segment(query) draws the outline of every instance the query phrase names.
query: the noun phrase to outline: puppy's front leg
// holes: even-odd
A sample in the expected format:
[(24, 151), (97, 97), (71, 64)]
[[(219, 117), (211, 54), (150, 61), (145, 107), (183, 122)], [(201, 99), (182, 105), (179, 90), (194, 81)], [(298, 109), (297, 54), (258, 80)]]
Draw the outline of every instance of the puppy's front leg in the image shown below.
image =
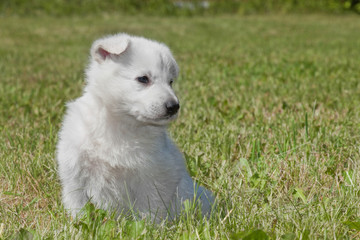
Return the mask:
[(76, 185), (74, 181), (73, 180), (73, 184), (66, 184), (63, 189), (62, 196), (63, 202), (66, 209), (70, 210), (71, 214), (74, 218), (89, 200), (87, 196), (86, 192), (82, 186)]

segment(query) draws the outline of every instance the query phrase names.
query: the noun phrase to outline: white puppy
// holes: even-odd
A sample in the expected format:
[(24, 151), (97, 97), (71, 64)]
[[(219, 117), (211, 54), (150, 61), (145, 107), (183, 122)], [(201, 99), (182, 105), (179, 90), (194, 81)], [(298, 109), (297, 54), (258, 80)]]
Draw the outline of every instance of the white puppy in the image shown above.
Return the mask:
[(125, 213), (129, 210), (161, 218), (178, 213), (184, 200), (201, 202), (203, 214), (207, 214), (210, 210), (213, 198), (211, 193), (193, 182), (186, 169), (183, 156), (168, 136), (166, 127), (168, 123), (176, 117), (179, 107), (179, 102), (172, 88), (172, 84), (178, 73), (178, 66), (167, 46), (163, 44), (140, 37), (119, 34), (94, 41), (91, 50), (90, 64), (86, 72), (87, 82), (83, 96), (68, 104), (68, 108), (59, 137), (57, 148), (57, 158), (60, 177), (63, 189), (62, 194), (64, 206), (74, 215), (89, 201), (100, 208)]

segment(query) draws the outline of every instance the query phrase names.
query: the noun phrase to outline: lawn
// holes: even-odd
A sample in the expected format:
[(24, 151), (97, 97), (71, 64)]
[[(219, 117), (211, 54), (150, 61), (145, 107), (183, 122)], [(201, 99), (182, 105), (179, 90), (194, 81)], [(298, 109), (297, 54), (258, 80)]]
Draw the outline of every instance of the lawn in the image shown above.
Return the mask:
[[(356, 15), (229, 16), (215, 17), (166, 18), (142, 16), (126, 16), (112, 14), (82, 17), (0, 17), (0, 239), (32, 236), (36, 239), (127, 239), (249, 239), (255, 235), (259, 239), (347, 239), (360, 237), (360, 20)], [(73, 220), (65, 214), (60, 197), (61, 190), (56, 171), (55, 150), (57, 135), (65, 109), (65, 103), (81, 95), (84, 84), (84, 70), (92, 41), (104, 35), (118, 32), (126, 32), (151, 38), (164, 42), (172, 49), (181, 69), (181, 74), (175, 86), (182, 105), (179, 117), (168, 129), (186, 158), (188, 169), (193, 178), (213, 191), (218, 199), (217, 209), (209, 219), (202, 219), (189, 208), (177, 221), (155, 225), (148, 221), (127, 218), (114, 219), (107, 213), (87, 207), (88, 216), (80, 220)]]

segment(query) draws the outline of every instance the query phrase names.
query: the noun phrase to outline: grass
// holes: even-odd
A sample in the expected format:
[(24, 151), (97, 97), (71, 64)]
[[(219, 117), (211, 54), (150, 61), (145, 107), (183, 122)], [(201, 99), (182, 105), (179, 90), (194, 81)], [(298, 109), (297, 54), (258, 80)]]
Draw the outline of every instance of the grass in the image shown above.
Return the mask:
[[(40, 239), (226, 239), (267, 239), (347, 239), (358, 238), (360, 234), (360, 73), (360, 22), (358, 16), (308, 15), (274, 16), (166, 18), (139, 16), (121, 16), (115, 15), (58, 18), (46, 17), (8, 17), (0, 19), (0, 239), (33, 237)], [(87, 215), (81, 220), (72, 220), (65, 214), (62, 206), (54, 156), (58, 132), (67, 101), (80, 96), (84, 84), (83, 73), (92, 41), (103, 35), (116, 32), (127, 32), (163, 41), (170, 46), (181, 68), (181, 76), (175, 84), (182, 106), (180, 117), (170, 126), (170, 133), (186, 157), (189, 171), (196, 180), (216, 193), (219, 203), (216, 211), (210, 219), (201, 219), (189, 209), (176, 222), (154, 225), (146, 221), (128, 219), (114, 219), (106, 212), (87, 206)]]

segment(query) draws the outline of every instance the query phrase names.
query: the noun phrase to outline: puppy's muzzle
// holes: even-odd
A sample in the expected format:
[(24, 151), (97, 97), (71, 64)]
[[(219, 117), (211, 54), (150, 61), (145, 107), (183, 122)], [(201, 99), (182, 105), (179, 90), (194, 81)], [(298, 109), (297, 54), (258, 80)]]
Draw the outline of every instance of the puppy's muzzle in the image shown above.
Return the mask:
[(180, 107), (179, 103), (176, 101), (172, 100), (165, 103), (166, 112), (167, 116), (170, 116), (175, 115), (178, 111)]

